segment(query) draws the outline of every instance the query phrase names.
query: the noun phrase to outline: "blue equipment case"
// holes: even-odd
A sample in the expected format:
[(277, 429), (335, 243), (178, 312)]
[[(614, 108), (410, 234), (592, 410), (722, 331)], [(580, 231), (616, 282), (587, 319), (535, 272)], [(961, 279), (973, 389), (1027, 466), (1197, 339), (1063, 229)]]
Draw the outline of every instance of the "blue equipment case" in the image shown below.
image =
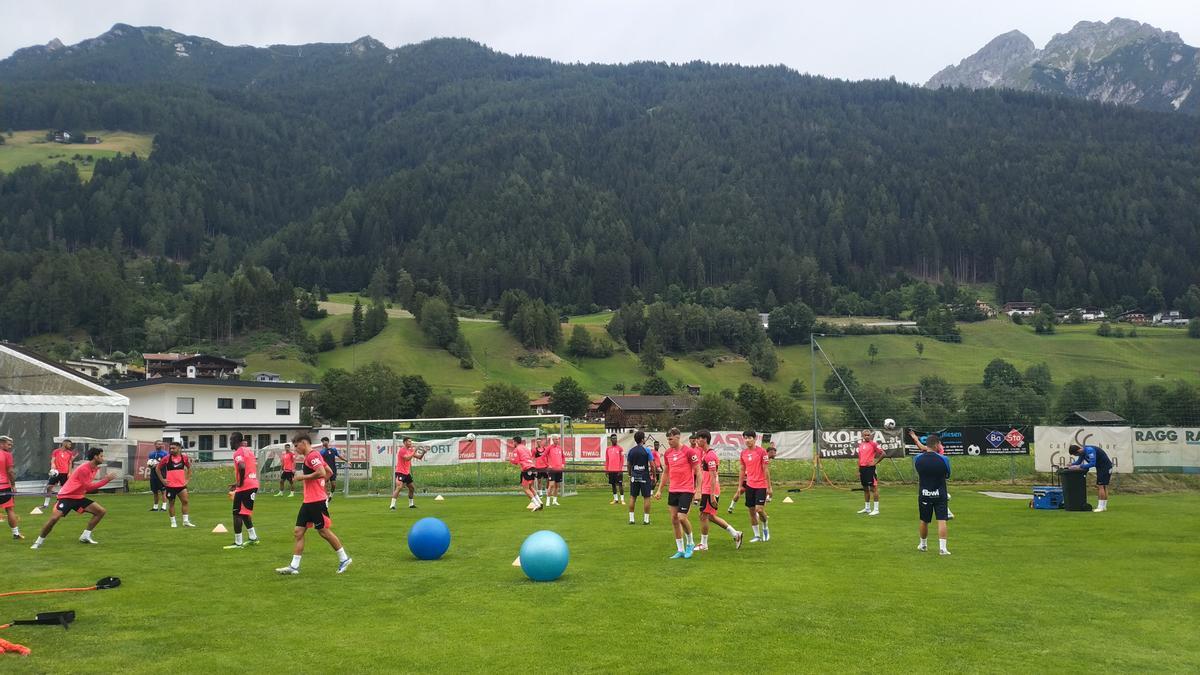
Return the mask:
[(1034, 486), (1032, 489), (1033, 498), (1032, 507), (1036, 509), (1058, 509), (1063, 508), (1064, 503), (1063, 492), (1063, 488), (1056, 486)]

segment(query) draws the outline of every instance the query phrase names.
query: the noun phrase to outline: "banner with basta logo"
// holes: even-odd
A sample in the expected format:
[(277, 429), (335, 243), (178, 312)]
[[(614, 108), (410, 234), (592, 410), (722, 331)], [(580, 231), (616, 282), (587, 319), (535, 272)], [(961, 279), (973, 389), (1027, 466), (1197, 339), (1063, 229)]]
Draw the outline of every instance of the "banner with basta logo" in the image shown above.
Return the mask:
[[(922, 443), (927, 443), (928, 434), (937, 433), (941, 439), (944, 454), (952, 456), (1013, 455), (1028, 455), (1034, 436), (1034, 430), (1028, 426), (1008, 425), (998, 426), (964, 426), (933, 429), (914, 429)], [(904, 436), (906, 454), (913, 455), (920, 452), (906, 430)]]

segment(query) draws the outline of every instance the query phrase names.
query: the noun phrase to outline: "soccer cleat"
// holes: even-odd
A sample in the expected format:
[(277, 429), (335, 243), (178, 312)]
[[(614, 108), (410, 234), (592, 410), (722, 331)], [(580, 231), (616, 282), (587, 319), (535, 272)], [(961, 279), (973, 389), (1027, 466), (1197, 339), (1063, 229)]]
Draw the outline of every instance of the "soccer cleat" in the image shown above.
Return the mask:
[(680, 559), (684, 557), (684, 553), (683, 551), (679, 551), (674, 554), (668, 559)]
[(727, 513), (731, 514), (734, 512), (734, 508), (732, 504), (727, 510)]
[(407, 507), (410, 509), (415, 509), (418, 507), (414, 504), (411, 504)]
[(397, 508), (396, 506), (390, 506), (390, 510), (394, 511), (398, 509)]
[(947, 556), (952, 554), (947, 550), (940, 550), (939, 553), (941, 555), (945, 555)]
[(871, 510), (868, 506), (863, 508), (855, 513), (862, 514), (869, 514)]
[(539, 502), (533, 510), (535, 512), (542, 510), (545, 508), (544, 504), (540, 503)]
[(696, 551), (707, 551), (708, 549), (707, 545), (703, 544), (696, 545), (693, 550)]
[(250, 538), (246, 543), (246, 545), (251, 546), (257, 545), (260, 544), (261, 539), (257, 538)]
[(80, 537), (79, 540), (80, 543), (90, 545), (98, 545), (98, 542), (93, 539), (89, 537), (89, 538)]
[(12, 537), (14, 541), (21, 541), (25, 539), (24, 535), (17, 533), (13, 533)]
[(758, 543), (762, 541), (764, 541), (758, 536), (754, 536), (750, 541), (749, 543)]
[(178, 526), (179, 525), (175, 522), (171, 522), (170, 527), (173, 528), (177, 528)]
[(921, 544), (920, 543), (916, 549), (920, 552), (925, 552), (928, 550), (927, 545)]
[(953, 520), (955, 517), (953, 513), (948, 511), (947, 519), (949, 520)]
[(158, 506), (154, 506), (149, 509), (150, 512), (154, 512), (160, 510), (156, 507)]
[(41, 547), (41, 545), (35, 542), (36, 543), (32, 544), (30, 548), (34, 550), (42, 548)]
[(617, 499), (614, 497), (610, 503), (610, 505), (614, 505), (618, 503)]
[(275, 569), (276, 573), (283, 575), (296, 575), (300, 573), (300, 569), (290, 565), (280, 568)]
[(770, 537), (769, 529), (765, 525), (762, 529), (762, 541), (769, 541)]
[(688, 543), (685, 547), (682, 557), (690, 559), (692, 556), (696, 546), (689, 544)]
[(294, 490), (293, 492), (288, 492), (290, 493), (286, 496), (289, 497), (294, 497)]
[(234, 543), (236, 544), (227, 545), (222, 548), (225, 550), (240, 550), (245, 548), (245, 544), (240, 544)]
[(874, 509), (867, 515), (872, 516), (876, 516), (880, 514), (879, 510), (878, 509)]
[(744, 537), (743, 533), (739, 531), (736, 531), (733, 536), (735, 545), (735, 549), (740, 549), (742, 545)]
[(628, 524), (630, 525), (634, 525), (636, 524), (634, 520), (630, 520)]
[(193, 528), (197, 526), (189, 521), (184, 521), (183, 524), (184, 527), (191, 527)]
[(353, 561), (352, 557), (340, 562), (336, 571), (337, 574), (342, 574), (350, 565)]

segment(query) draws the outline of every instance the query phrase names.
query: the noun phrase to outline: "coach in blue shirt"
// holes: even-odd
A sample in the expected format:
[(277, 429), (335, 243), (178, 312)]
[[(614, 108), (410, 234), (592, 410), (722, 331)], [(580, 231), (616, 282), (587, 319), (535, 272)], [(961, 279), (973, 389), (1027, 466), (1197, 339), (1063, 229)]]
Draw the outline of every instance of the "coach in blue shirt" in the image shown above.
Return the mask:
[(1089, 445), (1071, 445), (1068, 449), (1069, 454), (1076, 458), (1066, 470), (1086, 472), (1095, 467), (1096, 472), (1096, 480), (1098, 496), (1098, 505), (1094, 512), (1102, 512), (1107, 510), (1108, 492), (1108, 487), (1111, 477), (1113, 463), (1104, 450), (1098, 447)]

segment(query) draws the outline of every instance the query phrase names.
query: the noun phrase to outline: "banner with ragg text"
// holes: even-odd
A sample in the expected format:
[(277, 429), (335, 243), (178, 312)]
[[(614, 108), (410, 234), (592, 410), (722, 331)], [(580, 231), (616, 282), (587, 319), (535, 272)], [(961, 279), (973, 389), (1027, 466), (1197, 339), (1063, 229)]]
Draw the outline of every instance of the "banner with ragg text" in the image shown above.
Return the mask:
[(1200, 427), (1154, 427), (1154, 428), (1133, 428), (1133, 449), (1134, 469), (1135, 473), (1173, 473), (1196, 474), (1200, 473)]

